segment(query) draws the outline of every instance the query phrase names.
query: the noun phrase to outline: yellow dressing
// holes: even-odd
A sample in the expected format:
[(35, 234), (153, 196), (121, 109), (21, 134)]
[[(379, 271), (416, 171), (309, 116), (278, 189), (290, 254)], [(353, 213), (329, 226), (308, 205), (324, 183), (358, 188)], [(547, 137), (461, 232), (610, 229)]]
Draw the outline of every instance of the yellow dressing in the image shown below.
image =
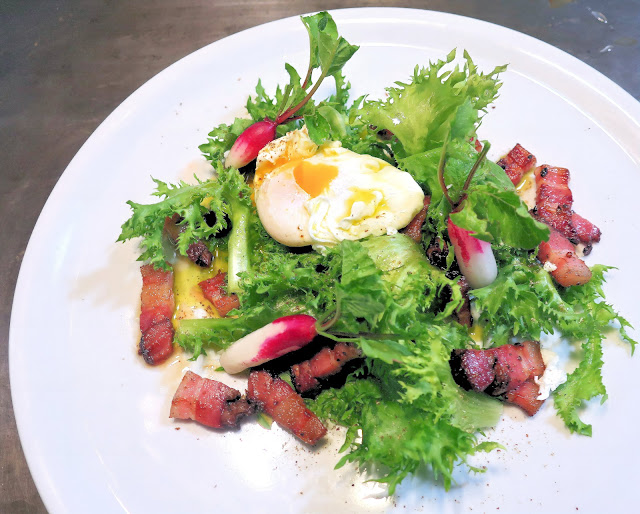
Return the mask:
[(353, 215), (353, 205), (359, 202), (365, 204), (365, 205), (374, 204), (375, 208), (373, 213), (366, 216), (366, 218), (375, 217), (380, 211), (386, 207), (386, 203), (384, 201), (384, 197), (378, 198), (374, 193), (375, 190), (369, 190), (357, 188), (350, 188), (350, 190), (353, 194), (349, 198), (346, 204), (346, 210), (345, 217), (349, 217)]
[(293, 172), (296, 183), (313, 198), (321, 194), (338, 175), (338, 167), (320, 163), (313, 163), (306, 160), (302, 160), (295, 165)]
[(202, 281), (214, 277), (218, 272), (227, 270), (226, 256), (216, 250), (214, 254), (214, 262), (210, 268), (203, 268), (196, 265), (185, 257), (179, 257), (173, 265), (174, 275), (174, 289), (175, 309), (173, 319), (174, 327), (179, 320), (206, 317), (219, 317), (214, 307), (204, 296), (198, 284)]
[(533, 171), (526, 173), (516, 187), (516, 191), (520, 194), (526, 190), (530, 188), (535, 188), (535, 177)]

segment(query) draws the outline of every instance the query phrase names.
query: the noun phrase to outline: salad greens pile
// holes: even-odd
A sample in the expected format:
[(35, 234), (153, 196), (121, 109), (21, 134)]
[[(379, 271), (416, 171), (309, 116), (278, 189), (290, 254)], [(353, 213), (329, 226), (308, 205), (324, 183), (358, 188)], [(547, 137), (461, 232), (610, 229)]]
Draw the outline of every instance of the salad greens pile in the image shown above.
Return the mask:
[[(497, 424), (502, 405), (493, 398), (461, 390), (453, 380), (448, 362), (452, 349), (474, 346), (467, 329), (451, 317), (464, 301), (457, 280), (429, 263), (424, 250), (435, 237), (447, 240), (446, 225), (451, 210), (438, 181), (438, 162), (446, 142), (445, 177), (451, 199), (459, 198), (468, 173), (478, 157), (472, 143), (487, 106), (496, 99), (500, 85), (498, 77), (504, 66), (483, 75), (466, 52), (458, 65), (455, 49), (444, 59), (415, 70), (409, 81), (395, 83), (384, 100), (349, 99), (350, 86), (341, 69), (357, 49), (339, 36), (335, 24), (327, 12), (301, 18), (310, 35), (310, 65), (304, 79), (288, 64), (289, 84), (269, 96), (259, 81), (255, 96), (247, 101), (248, 118), (216, 126), (200, 149), (216, 170), (215, 179), (194, 184), (168, 185), (156, 180), (159, 202), (150, 206), (129, 202), (134, 214), (123, 226), (119, 241), (141, 237), (141, 259), (163, 269), (169, 266), (161, 232), (165, 217), (178, 213), (184, 219), (177, 252), (184, 255), (189, 244), (202, 239), (213, 249), (229, 250), (229, 291), (237, 292), (241, 306), (228, 318), (180, 321), (176, 339), (194, 358), (210, 349), (219, 350), (281, 316), (304, 312), (320, 319), (337, 310), (340, 314), (334, 330), (358, 335), (350, 340), (362, 348), (366, 364), (349, 375), (343, 388), (324, 391), (308, 405), (320, 417), (348, 427), (341, 464), (352, 461), (364, 468), (372, 465), (382, 471), (379, 480), (389, 484), (391, 494), (404, 477), (426, 466), (450, 488), (454, 466), (479, 451), (490, 451), (500, 445), (477, 441), (478, 430)], [(271, 238), (261, 224), (251, 199), (251, 170), (224, 169), (224, 155), (244, 129), (258, 120), (274, 119), (309, 96), (294, 118), (278, 126), (278, 136), (306, 124), (311, 138), (318, 144), (334, 139), (353, 151), (382, 158), (410, 173), (431, 199), (420, 245), (401, 234), (343, 242), (322, 253), (285, 247)], [(537, 245), (548, 238), (549, 229), (532, 218), (502, 168), (485, 160), (475, 174), (462, 210), (450, 215), (455, 224), (492, 243), (499, 267), (499, 277), (489, 286), (471, 292), (487, 346), (540, 338), (542, 334), (558, 333), (581, 350), (581, 363), (554, 395), (554, 406), (571, 431), (589, 435), (592, 429), (578, 417), (581, 406), (593, 396), (607, 397), (601, 374), (603, 339), (613, 325), (632, 346), (636, 343), (623, 330), (629, 324), (605, 302), (602, 287), (606, 266), (594, 266), (591, 282), (566, 289), (557, 286), (535, 258)], [(317, 103), (310, 98), (312, 73), (316, 71), (335, 80), (336, 93)], [(383, 128), (394, 133), (390, 140), (378, 136)]]

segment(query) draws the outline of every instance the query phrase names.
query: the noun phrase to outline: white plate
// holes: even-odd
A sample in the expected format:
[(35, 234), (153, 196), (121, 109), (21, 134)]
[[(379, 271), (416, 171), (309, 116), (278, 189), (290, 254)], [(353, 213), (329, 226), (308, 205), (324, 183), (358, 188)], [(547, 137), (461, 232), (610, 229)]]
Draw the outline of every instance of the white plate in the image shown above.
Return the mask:
[[(10, 359), (12, 389), (18, 427), (28, 463), (45, 505), (52, 512), (202, 512), (235, 510), (324, 511), (365, 511), (419, 509), (442, 512), (515, 511), (591, 512), (620, 511), (635, 502), (639, 471), (637, 388), (632, 380), (640, 374), (637, 357), (630, 359), (628, 347), (614, 343), (606, 346), (604, 375), (611, 399), (602, 407), (593, 402), (583, 416), (595, 426), (593, 438), (570, 436), (556, 419), (551, 404), (531, 421), (510, 409), (491, 437), (504, 443), (508, 450), (480, 458), (488, 473), (475, 476), (456, 472), (458, 483), (448, 494), (427, 478), (407, 479), (394, 499), (385, 499), (380, 486), (366, 482), (351, 470), (333, 471), (338, 456), (334, 444), (312, 453), (276, 427), (268, 432), (252, 422), (227, 435), (167, 419), (169, 400), (187, 362), (152, 370), (143, 364), (135, 352), (140, 280), (134, 245), (115, 245), (121, 224), (130, 215), (125, 200), (148, 201), (153, 177), (175, 182), (184, 166), (200, 156), (197, 148), (213, 125), (234, 119), (260, 76), (269, 90), (285, 78), (284, 61), (306, 68), (307, 36), (301, 23), (294, 17), (260, 26), (219, 41), (177, 62), (136, 91), (95, 132), (72, 161), (52, 193), (36, 225), (19, 276), (11, 322)], [(345, 69), (356, 95), (366, 92), (381, 94), (383, 86), (407, 78), (415, 65), (444, 56), (452, 47), (467, 48), (483, 70), (509, 62), (499, 100), (484, 121), (479, 135), (493, 142), (494, 158), (519, 141), (544, 161), (571, 168), (575, 208), (602, 228), (604, 236), (588, 261), (617, 265), (606, 286), (609, 298), (637, 327), (640, 323), (635, 290), (640, 282), (636, 256), (640, 236), (637, 192), (640, 188), (640, 105), (614, 83), (576, 59), (540, 41), (488, 23), (442, 13), (397, 9), (354, 9), (334, 12), (343, 36), (362, 47)], [(342, 434), (330, 433), (334, 443)]]

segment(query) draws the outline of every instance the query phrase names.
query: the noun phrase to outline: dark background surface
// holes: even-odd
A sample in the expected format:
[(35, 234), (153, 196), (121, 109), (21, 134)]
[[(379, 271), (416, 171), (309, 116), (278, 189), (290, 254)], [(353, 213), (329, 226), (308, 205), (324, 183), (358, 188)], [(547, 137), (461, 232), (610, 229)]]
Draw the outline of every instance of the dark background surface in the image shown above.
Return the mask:
[(29, 473), (17, 434), (10, 393), (8, 354), (10, 312), (18, 271), (31, 232), (44, 203), (68, 163), (93, 131), (128, 95), (168, 65), (199, 48), (231, 34), (276, 19), (317, 10), (367, 6), (409, 7), (456, 13), (506, 26), (550, 43), (588, 63), (640, 100), (640, 0), (603, 1), (531, 0), (323, 1), (249, 0), (139, 0), (126, 2), (113, 0), (0, 0), (0, 253), (0, 512), (7, 514), (46, 512)]

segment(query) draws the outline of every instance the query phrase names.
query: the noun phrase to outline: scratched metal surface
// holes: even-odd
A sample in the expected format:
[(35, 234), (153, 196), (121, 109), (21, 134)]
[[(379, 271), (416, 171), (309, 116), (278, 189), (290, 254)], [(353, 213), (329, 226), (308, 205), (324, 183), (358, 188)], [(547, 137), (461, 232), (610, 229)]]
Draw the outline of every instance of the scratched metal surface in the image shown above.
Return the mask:
[(139, 0), (130, 3), (113, 0), (1, 0), (0, 5), (0, 207), (1, 228), (0, 293), (0, 512), (9, 514), (46, 512), (25, 462), (15, 424), (9, 386), (8, 351), (9, 320), (16, 279), (31, 230), (51, 190), (75, 153), (105, 117), (138, 87), (174, 61), (207, 44), (244, 29), (287, 16), (322, 9), (369, 6), (387, 6), (421, 8), (455, 13), (496, 23), (539, 38), (585, 61), (640, 100), (640, 4), (637, 0), (575, 0), (426, 0), (420, 1), (188, 0)]

